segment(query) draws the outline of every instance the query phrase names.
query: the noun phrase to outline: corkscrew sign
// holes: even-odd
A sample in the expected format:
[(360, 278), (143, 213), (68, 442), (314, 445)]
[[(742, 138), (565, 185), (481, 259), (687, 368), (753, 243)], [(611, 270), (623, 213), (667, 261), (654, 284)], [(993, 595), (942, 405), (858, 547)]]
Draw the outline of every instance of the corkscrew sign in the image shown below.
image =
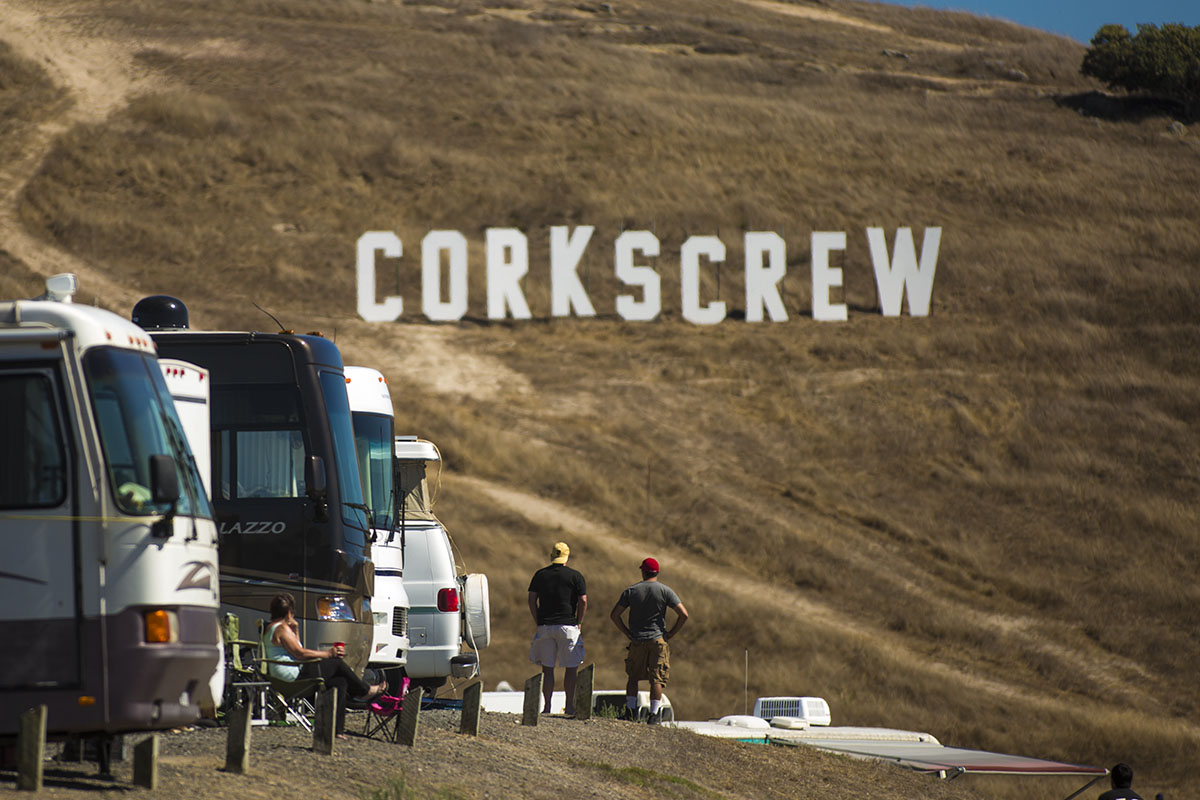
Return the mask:
[[(896, 230), (890, 255), (884, 228), (865, 229), (882, 315), (899, 316), (906, 296), (910, 316), (928, 316), (942, 233), (941, 227), (926, 227), (919, 255), (911, 227)], [(453, 230), (428, 231), (421, 243), (421, 313), (432, 322), (460, 321), (466, 314), (468, 299), (468, 241), (461, 232)], [(521, 284), (529, 273), (529, 239), (516, 228), (490, 228), (485, 231), (487, 315), (492, 320), (533, 318)], [(622, 231), (613, 244), (614, 276), (626, 287), (640, 288), (640, 295), (620, 294), (615, 297), (615, 313), (625, 321), (650, 321), (658, 317), (663, 307), (660, 272), (636, 261), (660, 256), (660, 241), (651, 230)], [(751, 231), (744, 234), (745, 321), (787, 322), (788, 315), (779, 290), (787, 269), (786, 242), (773, 231)], [(594, 232), (594, 226), (552, 226), (549, 231), (551, 316), (588, 318), (597, 313), (577, 271)], [(404, 298), (395, 295), (377, 299), (376, 274), (378, 258), (402, 259), (403, 243), (393, 231), (369, 231), (358, 238), (356, 263), (357, 311), (366, 322), (393, 322), (404, 314)], [(700, 272), (703, 264), (718, 265), (726, 260), (726, 246), (718, 236), (692, 235), (683, 242), (679, 254), (682, 318), (697, 325), (717, 325), (729, 316), (724, 300), (701, 301)], [(846, 321), (848, 306), (831, 300), (831, 290), (843, 285), (843, 268), (831, 266), (830, 253), (846, 250), (846, 232), (812, 232), (811, 237), (811, 317), (818, 321)]]

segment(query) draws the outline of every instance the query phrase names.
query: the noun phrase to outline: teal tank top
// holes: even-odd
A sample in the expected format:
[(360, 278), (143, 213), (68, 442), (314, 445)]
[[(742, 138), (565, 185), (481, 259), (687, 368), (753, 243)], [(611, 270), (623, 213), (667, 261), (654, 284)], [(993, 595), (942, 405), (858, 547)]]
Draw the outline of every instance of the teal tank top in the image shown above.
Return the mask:
[(298, 679), (301, 668), (283, 646), (273, 644), (273, 635), (277, 626), (285, 623), (277, 622), (268, 627), (264, 634), (264, 651), (269, 661), (281, 661), (292, 662), (288, 664), (268, 663), (268, 671), (271, 676), (286, 682), (293, 682)]

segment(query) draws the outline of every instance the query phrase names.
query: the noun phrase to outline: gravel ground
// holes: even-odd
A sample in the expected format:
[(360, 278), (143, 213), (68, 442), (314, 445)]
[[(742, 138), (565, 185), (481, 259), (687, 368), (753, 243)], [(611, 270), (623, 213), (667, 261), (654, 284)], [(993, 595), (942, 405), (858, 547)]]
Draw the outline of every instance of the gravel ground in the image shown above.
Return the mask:
[[(197, 727), (159, 733), (159, 783), (154, 791), (131, 786), (132, 759), (115, 764), (113, 780), (98, 779), (95, 765), (46, 761), (43, 797), (79, 800), (111, 797), (252, 799), (257, 798), (352, 798), (356, 800), (407, 800), (411, 798), (544, 798), (548, 800), (579, 798), (743, 798), (750, 800), (803, 797), (854, 800), (906, 797), (970, 799), (974, 793), (891, 765), (855, 761), (809, 750), (733, 743), (700, 736), (687, 731), (601, 719), (583, 721), (543, 715), (536, 727), (522, 726), (518, 715), (484, 713), (478, 738), (458, 734), (459, 711), (427, 710), (421, 714), (417, 744), (412, 748), (355, 735), (336, 742), (332, 757), (313, 753), (311, 735), (296, 727), (257, 727), (252, 730), (250, 774), (243, 775), (224, 772), (226, 729)], [(30, 796), (15, 790), (15, 772), (0, 770), (0, 795)], [(349, 712), (347, 731), (362, 731), (364, 712)], [(142, 737), (129, 737), (129, 752)]]

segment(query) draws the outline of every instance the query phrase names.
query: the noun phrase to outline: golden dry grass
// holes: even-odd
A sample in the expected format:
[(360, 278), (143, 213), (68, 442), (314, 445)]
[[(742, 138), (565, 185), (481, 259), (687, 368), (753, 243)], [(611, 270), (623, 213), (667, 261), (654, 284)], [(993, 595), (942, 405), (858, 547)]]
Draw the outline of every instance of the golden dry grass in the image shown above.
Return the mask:
[[(613, 2), (611, 15), (599, 3), (208, 0), (182, 5), (58, 1), (91, 33), (121, 41), (164, 86), (103, 121), (64, 132), (19, 200), (20, 220), (48, 244), (91, 261), (131, 287), (184, 297), (197, 327), (264, 327), (252, 298), (294, 327), (336, 331), (348, 361), (389, 365), (399, 429), (436, 440), (453, 475), (520, 488), (604, 526), (614, 538), (710, 565), (732, 588), (663, 568), (695, 616), (679, 642), (673, 700), (688, 718), (742, 711), (745, 652), (750, 651), (750, 694), (821, 694), (839, 722), (923, 728), (949, 743), (1100, 764), (1130, 761), (1140, 790), (1195, 791), (1200, 638), (1197, 394), (1200, 137), (1169, 132), (1165, 117), (1092, 118), (1072, 110), (1096, 86), (1077, 76), (1081, 46), (996, 20), (871, 3)], [(448, 480), (439, 508), (468, 563), (491, 577), (496, 644), (485, 653), (486, 679), (519, 682), (529, 673), (524, 587), (548, 543), (574, 534), (491, 501), (474, 484)], [(719, 297), (742, 311), (741, 238), (746, 230), (776, 230), (788, 241), (787, 324), (693, 326), (679, 320), (678, 251), (687, 234), (719, 234), (729, 250)], [(420, 320), (419, 238), (436, 227), (461, 230), (471, 242), (469, 322), (444, 327), (453, 351), (505, 370), (491, 391), (429, 389), (429, 375), (399, 371), (426, 334)], [(944, 226), (932, 317), (880, 318), (864, 228)], [(660, 236), (664, 313), (654, 324), (623, 323), (614, 317), (613, 239), (641, 227)], [(482, 231), (512, 225), (529, 234), (532, 269), (524, 285), (536, 322), (487, 323)], [(620, 641), (604, 618), (619, 590), (637, 576), (599, 537), (572, 547), (594, 599), (587, 643), (605, 685), (620, 685)], [(401, 267), (381, 270), (379, 292), (404, 294), (407, 322), (373, 327), (355, 320), (354, 241), (370, 229), (397, 231), (406, 245)], [(591, 223), (597, 230), (581, 268), (600, 319), (549, 320), (548, 226)], [(812, 322), (809, 234), (845, 230), (846, 324)], [(5, 54), (0, 63), (0, 103), (31, 125), (58, 107), (35, 68)], [(38, 278), (0, 255), (4, 296), (38, 293)], [(997, 783), (993, 796), (1060, 797), (1065, 791)], [(717, 297), (717, 271), (704, 270), (704, 297)]]

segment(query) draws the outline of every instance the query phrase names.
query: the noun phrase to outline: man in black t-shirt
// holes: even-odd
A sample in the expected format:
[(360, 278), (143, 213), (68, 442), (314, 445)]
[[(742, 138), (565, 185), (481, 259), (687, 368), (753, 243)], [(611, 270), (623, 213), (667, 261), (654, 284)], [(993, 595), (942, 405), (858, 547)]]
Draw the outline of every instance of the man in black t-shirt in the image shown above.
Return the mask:
[(585, 651), (580, 632), (587, 607), (586, 582), (582, 574), (566, 565), (570, 552), (569, 547), (563, 542), (554, 543), (551, 554), (551, 564), (537, 571), (531, 580), (528, 591), (529, 607), (537, 628), (530, 649), (530, 660), (543, 668), (543, 713), (550, 714), (552, 693), (555, 685), (554, 670), (556, 666), (564, 668), (565, 714), (570, 717), (575, 714), (575, 691), (577, 670), (584, 660)]

